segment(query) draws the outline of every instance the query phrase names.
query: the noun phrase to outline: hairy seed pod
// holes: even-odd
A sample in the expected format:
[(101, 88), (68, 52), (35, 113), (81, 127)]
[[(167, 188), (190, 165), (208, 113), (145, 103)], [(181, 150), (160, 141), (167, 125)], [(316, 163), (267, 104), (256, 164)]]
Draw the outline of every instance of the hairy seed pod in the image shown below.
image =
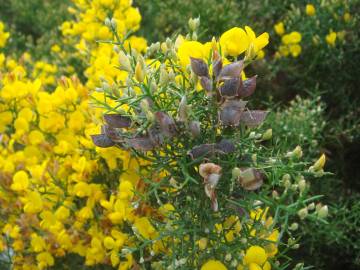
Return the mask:
[(219, 114), (219, 118), (223, 126), (238, 126), (241, 118), (241, 116), (245, 108), (247, 102), (240, 100), (226, 100), (221, 106)]
[(209, 77), (208, 65), (206, 64), (204, 60), (196, 58), (190, 57), (191, 63), (191, 68), (192, 70), (197, 76), (202, 77)]
[(115, 144), (109, 137), (104, 134), (100, 134), (96, 135), (91, 135), (92, 140), (95, 145), (102, 148), (106, 148), (114, 146)]
[(105, 114), (104, 117), (104, 119), (108, 125), (114, 128), (126, 128), (130, 127), (132, 122), (130, 117), (119, 115), (121, 114)]
[(241, 60), (227, 65), (223, 67), (221, 71), (219, 76), (219, 80), (225, 79), (228, 78), (239, 77), (242, 70), (243, 70), (244, 66), (243, 61)]
[(240, 87), (241, 81), (240, 77), (233, 77), (235, 78), (231, 78), (224, 80), (223, 84), (219, 86), (219, 94), (224, 97), (229, 98), (234, 97), (238, 95), (238, 88)]
[(177, 128), (174, 119), (167, 114), (163, 112), (156, 112), (155, 114), (155, 118), (160, 127), (161, 132), (166, 136), (168, 137), (172, 137), (177, 134)]
[(254, 76), (244, 81), (242, 85), (239, 86), (238, 91), (238, 95), (240, 98), (244, 98), (250, 96), (255, 92), (256, 86), (256, 81), (257, 75)]

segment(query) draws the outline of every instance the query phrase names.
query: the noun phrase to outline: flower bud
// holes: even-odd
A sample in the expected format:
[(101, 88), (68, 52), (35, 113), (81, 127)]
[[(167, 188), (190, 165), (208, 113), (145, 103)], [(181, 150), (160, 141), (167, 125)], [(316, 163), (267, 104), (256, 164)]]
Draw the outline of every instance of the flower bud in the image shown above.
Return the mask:
[(118, 58), (120, 65), (121, 68), (126, 71), (131, 72), (132, 70), (129, 58), (127, 56), (123, 51), (120, 51), (119, 54), (119, 58)]
[(135, 77), (138, 82), (143, 82), (145, 78), (146, 73), (145, 68), (144, 61), (142, 57), (141, 56), (137, 58), (139, 59), (138, 60), (135, 69)]
[(200, 18), (190, 18), (188, 22), (189, 26), (189, 27), (191, 30), (192, 31), (196, 31), (200, 24)]
[(289, 228), (291, 231), (296, 231), (297, 230), (299, 226), (298, 223), (294, 222), (294, 224), (293, 222)]
[(311, 203), (307, 206), (308, 210), (314, 210), (315, 209), (315, 205), (313, 202)]
[(296, 146), (296, 147), (293, 151), (289, 152), (288, 152), (286, 156), (290, 158), (294, 158), (299, 159), (301, 158), (303, 154), (302, 150), (300, 146)]
[(323, 153), (320, 158), (316, 161), (314, 165), (312, 166), (314, 171), (318, 171), (322, 170), (325, 164), (326, 160), (326, 157)]
[(329, 206), (325, 205), (321, 207), (317, 212), (318, 217), (324, 219), (328, 216), (328, 207)]
[(106, 26), (110, 28), (111, 26), (111, 20), (108, 18), (106, 18), (104, 22)]
[(117, 28), (117, 24), (116, 19), (112, 18), (111, 21), (111, 25), (112, 29), (116, 30)]
[(236, 167), (232, 169), (232, 177), (234, 178), (238, 178), (240, 176), (241, 172), (240, 168)]
[(272, 129), (267, 129), (269, 130), (266, 130), (264, 134), (263, 134), (261, 139), (264, 141), (269, 140), (272, 138)]
[(305, 219), (307, 217), (308, 213), (308, 209), (306, 207), (301, 209), (297, 212), (299, 213), (297, 213), (301, 220)]
[(160, 68), (160, 73), (159, 84), (162, 86), (166, 85), (168, 83), (169, 79), (168, 72), (167, 74), (166, 68), (164, 64), (162, 64)]
[(306, 181), (305, 179), (301, 179), (298, 183), (299, 190), (300, 192), (304, 192), (306, 188)]

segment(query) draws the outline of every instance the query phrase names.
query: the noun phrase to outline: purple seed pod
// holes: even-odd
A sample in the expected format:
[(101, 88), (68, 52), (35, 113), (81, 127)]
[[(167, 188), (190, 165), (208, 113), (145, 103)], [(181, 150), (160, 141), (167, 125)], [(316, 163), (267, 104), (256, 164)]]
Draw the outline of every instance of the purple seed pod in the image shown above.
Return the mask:
[(209, 77), (209, 73), (208, 66), (205, 62), (204, 60), (196, 58), (190, 57), (191, 62), (191, 66), (192, 70), (197, 76), (202, 77)]

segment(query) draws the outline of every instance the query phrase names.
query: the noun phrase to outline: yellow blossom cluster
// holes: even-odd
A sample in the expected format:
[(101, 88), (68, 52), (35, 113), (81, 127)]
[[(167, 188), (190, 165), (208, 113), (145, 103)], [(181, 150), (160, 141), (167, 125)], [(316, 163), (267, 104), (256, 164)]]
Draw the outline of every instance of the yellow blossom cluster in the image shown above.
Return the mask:
[[(2, 206), (0, 210), (0, 252), (11, 254), (13, 269), (44, 269), (54, 265), (56, 257), (63, 257), (68, 254), (76, 254), (84, 259), (84, 265), (106, 264), (121, 269), (130, 269), (134, 263), (131, 253), (122, 252), (123, 246), (133, 246), (132, 236), (124, 232), (123, 227), (133, 224), (134, 230), (144, 237), (155, 233), (155, 228), (151, 229), (147, 217), (136, 211), (134, 203), (134, 190), (138, 181), (137, 170), (140, 164), (135, 160), (130, 158), (129, 152), (114, 148), (105, 149), (94, 147), (90, 135), (96, 133), (100, 127), (102, 111), (91, 106), (89, 86), (93, 86), (90, 79), (85, 87), (76, 77), (69, 78), (57, 76), (58, 70), (56, 65), (42, 61), (33, 62), (30, 56), (26, 53), (17, 61), (0, 53), (0, 173), (0, 202)], [(113, 14), (117, 21), (118, 27), (123, 27), (124, 32), (137, 29), (141, 18), (137, 10), (131, 6), (130, 1), (106, 1), (102, 0), (89, 3), (85, 1), (75, 1), (78, 7), (72, 11), (82, 19), (64, 24), (63, 31), (75, 39), (81, 36), (80, 43), (86, 42), (89, 48), (91, 76), (95, 78), (108, 74), (106, 68), (116, 64), (115, 57), (109, 46), (96, 46), (96, 38), (111, 39), (111, 34), (102, 27), (108, 10), (118, 10)], [(3, 47), (10, 34), (3, 32), (4, 25), (0, 23), (0, 38)], [(61, 48), (72, 44), (64, 39), (64, 44), (53, 46), (52, 52), (61, 55)], [(142, 39), (132, 39), (141, 44), (143, 50), (147, 43)], [(114, 73), (111, 78), (118, 78), (120, 74)], [(95, 178), (106, 179), (97, 183)], [(102, 37), (92, 35), (97, 32)], [(110, 180), (112, 184), (103, 184)]]
[[(145, 52), (147, 45), (146, 41), (143, 37), (129, 36), (126, 40), (122, 40), (131, 32), (134, 32), (139, 28), (141, 20), (141, 16), (138, 9), (132, 6), (132, 1), (126, 0), (116, 1), (118, 0), (100, 0), (90, 1), (74, 0), (75, 8), (69, 8), (69, 12), (73, 14), (76, 19), (72, 21), (67, 21), (62, 24), (61, 28), (66, 44), (72, 44), (77, 50), (78, 58), (83, 59), (87, 66), (85, 72), (87, 79), (87, 85), (91, 90), (100, 84), (101, 79), (104, 79), (110, 83), (124, 79), (126, 73), (114, 68), (118, 63), (118, 58), (117, 54), (113, 49), (113, 44), (107, 43), (97, 43), (97, 41), (107, 41), (121, 42), (123, 46), (129, 50), (130, 48), (140, 52)], [(117, 36), (115, 37), (110, 28), (117, 31)]]
[[(297, 13), (291, 13), (290, 18), (288, 18), (275, 24), (273, 28), (276, 34), (281, 37), (281, 42), (275, 55), (276, 58), (291, 56), (296, 58), (301, 54), (302, 50), (300, 43), (302, 39), (302, 33), (313, 33), (310, 35), (312, 43), (316, 46), (320, 45), (321, 40), (319, 32), (324, 32), (318, 27), (321, 26), (324, 28), (324, 23), (320, 21), (321, 17), (327, 18), (330, 16), (332, 20), (336, 20), (339, 25), (344, 24), (340, 27), (345, 28), (347, 24), (351, 23), (352, 17), (350, 13), (346, 11), (346, 5), (342, 7), (345, 11), (340, 11), (342, 15), (336, 14), (330, 4), (322, 3), (320, 6), (318, 14), (315, 5), (311, 4), (307, 4), (305, 7), (306, 18), (307, 22), (302, 25), (298, 25), (298, 28), (302, 28), (309, 27), (309, 30), (305, 29), (301, 30), (301, 32), (297, 31), (293, 31), (287, 34), (286, 35), (285, 20), (289, 25), (291, 21), (296, 21), (295, 17), (303, 15), (301, 11)], [(337, 40), (344, 41), (347, 32), (344, 29), (340, 31), (335, 31), (331, 28), (327, 31), (326, 27), (327, 34), (323, 33), (323, 41), (327, 43), (331, 47), (335, 47)]]

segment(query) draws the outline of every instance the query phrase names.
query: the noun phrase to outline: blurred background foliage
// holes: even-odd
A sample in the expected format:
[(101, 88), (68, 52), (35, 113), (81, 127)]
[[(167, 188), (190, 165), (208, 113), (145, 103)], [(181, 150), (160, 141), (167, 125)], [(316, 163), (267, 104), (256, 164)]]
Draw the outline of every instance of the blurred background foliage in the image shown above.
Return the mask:
[[(189, 17), (201, 17), (201, 27), (199, 40), (207, 40), (213, 36), (218, 36), (226, 30), (235, 26), (251, 25), (258, 34), (265, 31), (269, 32), (271, 37), (270, 45), (263, 60), (257, 62), (249, 73), (259, 74), (259, 83), (256, 95), (258, 105), (271, 106), (272, 112), (266, 124), (273, 129), (275, 142), (285, 149), (299, 145), (314, 158), (319, 154), (319, 148), (328, 155), (327, 169), (334, 174), (314, 184), (314, 192), (325, 194), (324, 202), (331, 206), (330, 225), (304, 225), (303, 245), (294, 253), (299, 259), (315, 266), (315, 269), (360, 269), (360, 241), (359, 237), (360, 203), (360, 92), (358, 88), (360, 84), (360, 0), (241, 0), (166, 0), (134, 0), (143, 17), (140, 33), (151, 42), (161, 40), (176, 33), (185, 33)], [(35, 59), (47, 58), (50, 53), (50, 48), (61, 37), (59, 29), (60, 24), (72, 15), (68, 13), (69, 0), (0, 0), (0, 20), (5, 21), (12, 37), (7, 49), (11, 53), (20, 55), (27, 50)], [(277, 53), (282, 40), (275, 32), (273, 26), (279, 22), (283, 22), (287, 33), (293, 31), (298, 31), (302, 36), (301, 46), (302, 50), (298, 57), (278, 57)], [(330, 31), (336, 31), (338, 36), (334, 47), (326, 43), (326, 36)], [(304, 7), (310, 3), (314, 5), (316, 12), (314, 16), (306, 16)], [(344, 21), (344, 13), (349, 13), (351, 17), (348, 21)]]

